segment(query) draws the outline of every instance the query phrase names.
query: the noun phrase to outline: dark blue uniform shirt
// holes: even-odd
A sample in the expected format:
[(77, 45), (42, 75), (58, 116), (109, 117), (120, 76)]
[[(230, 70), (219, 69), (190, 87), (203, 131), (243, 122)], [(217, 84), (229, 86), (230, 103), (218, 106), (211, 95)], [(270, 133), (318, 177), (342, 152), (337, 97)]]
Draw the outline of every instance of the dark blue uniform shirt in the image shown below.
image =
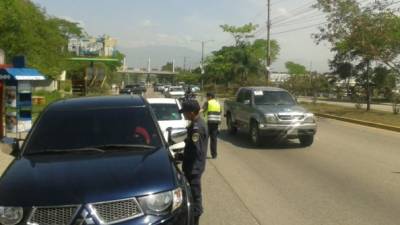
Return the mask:
[(188, 136), (185, 142), (186, 146), (185, 147), (182, 167), (185, 174), (200, 174), (204, 172), (205, 168), (207, 152), (208, 140), (208, 134), (207, 127), (203, 119), (199, 115), (187, 129)]

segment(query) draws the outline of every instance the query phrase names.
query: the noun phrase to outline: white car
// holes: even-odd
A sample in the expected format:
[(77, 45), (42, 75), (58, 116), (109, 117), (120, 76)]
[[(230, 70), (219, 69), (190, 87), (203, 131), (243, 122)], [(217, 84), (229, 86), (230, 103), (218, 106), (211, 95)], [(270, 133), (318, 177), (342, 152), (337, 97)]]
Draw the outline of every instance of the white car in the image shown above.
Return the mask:
[[(176, 99), (168, 98), (148, 98), (147, 100), (151, 106), (157, 118), (160, 127), (163, 133), (165, 140), (168, 141), (168, 133), (167, 129), (170, 127), (174, 129), (185, 129), (189, 123), (185, 120), (184, 115), (178, 112), (181, 108), (180, 102)], [(183, 147), (184, 149), (184, 144)]]
[(185, 92), (183, 88), (178, 86), (172, 86), (172, 88), (171, 86), (166, 94), (166, 97), (171, 98), (181, 98), (185, 96)]

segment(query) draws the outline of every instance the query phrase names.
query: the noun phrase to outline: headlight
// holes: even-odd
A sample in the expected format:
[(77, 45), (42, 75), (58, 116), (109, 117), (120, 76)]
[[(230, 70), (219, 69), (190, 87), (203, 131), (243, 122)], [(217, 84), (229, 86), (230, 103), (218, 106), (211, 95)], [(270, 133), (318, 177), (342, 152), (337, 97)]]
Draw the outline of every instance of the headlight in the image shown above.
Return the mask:
[(309, 113), (305, 114), (304, 124), (305, 123), (315, 123), (315, 117), (313, 113)]
[(175, 210), (181, 206), (183, 201), (183, 194), (181, 188), (178, 188), (178, 189), (171, 191), (155, 194), (150, 195), (140, 198), (139, 201), (143, 209), (146, 214), (159, 215), (161, 215), (166, 214)]
[(20, 207), (0, 207), (0, 224), (5, 225), (15, 225), (19, 223), (23, 218), (23, 209)]
[(268, 123), (276, 123), (278, 122), (276, 116), (273, 114), (266, 114), (265, 116), (267, 124)]

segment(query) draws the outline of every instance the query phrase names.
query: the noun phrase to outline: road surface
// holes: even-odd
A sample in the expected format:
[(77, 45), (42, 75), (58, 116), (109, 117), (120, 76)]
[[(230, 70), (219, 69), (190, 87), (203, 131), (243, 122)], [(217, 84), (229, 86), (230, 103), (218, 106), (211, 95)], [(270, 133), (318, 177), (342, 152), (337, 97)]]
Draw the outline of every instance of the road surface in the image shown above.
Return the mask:
[[(400, 220), (400, 134), (350, 124), (327, 119), (319, 119), (319, 131), (314, 145), (309, 148), (301, 148), (296, 141), (287, 142), (279, 146), (256, 149), (251, 147), (248, 140), (242, 135), (233, 138), (223, 131), (219, 143), (219, 155), (217, 159), (208, 161), (205, 177), (205, 215), (201, 224), (256, 224), (291, 225), (398, 225)], [(232, 212), (228, 209), (236, 210), (241, 207), (241, 212)], [(250, 222), (243, 222), (242, 218), (248, 218)]]

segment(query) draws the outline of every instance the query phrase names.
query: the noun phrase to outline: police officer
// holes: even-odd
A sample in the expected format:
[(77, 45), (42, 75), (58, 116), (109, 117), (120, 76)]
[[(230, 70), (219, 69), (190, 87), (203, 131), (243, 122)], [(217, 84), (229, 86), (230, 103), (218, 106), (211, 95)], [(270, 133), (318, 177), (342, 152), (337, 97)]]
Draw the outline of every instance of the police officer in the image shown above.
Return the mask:
[(190, 185), (192, 193), (193, 199), (193, 204), (195, 223), (196, 225), (199, 224), (199, 219), (203, 212), (202, 202), (201, 185), (201, 178), (203, 173), (205, 169), (208, 141), (208, 133), (207, 128), (204, 121), (200, 116), (200, 107), (199, 103), (195, 100), (189, 100), (184, 102), (183, 102), (181, 111), (180, 112), (184, 114), (185, 118), (191, 122), (187, 129), (188, 136), (185, 142), (186, 146), (183, 155), (183, 161), (182, 168), (185, 175)]
[(217, 156), (217, 139), (219, 131), (218, 130), (219, 125), (221, 122), (221, 107), (219, 103), (215, 98), (215, 97), (214, 93), (207, 93), (207, 101), (203, 106), (203, 111), (204, 115), (207, 119), (207, 122), (210, 140), (210, 145), (211, 155), (214, 160)]

